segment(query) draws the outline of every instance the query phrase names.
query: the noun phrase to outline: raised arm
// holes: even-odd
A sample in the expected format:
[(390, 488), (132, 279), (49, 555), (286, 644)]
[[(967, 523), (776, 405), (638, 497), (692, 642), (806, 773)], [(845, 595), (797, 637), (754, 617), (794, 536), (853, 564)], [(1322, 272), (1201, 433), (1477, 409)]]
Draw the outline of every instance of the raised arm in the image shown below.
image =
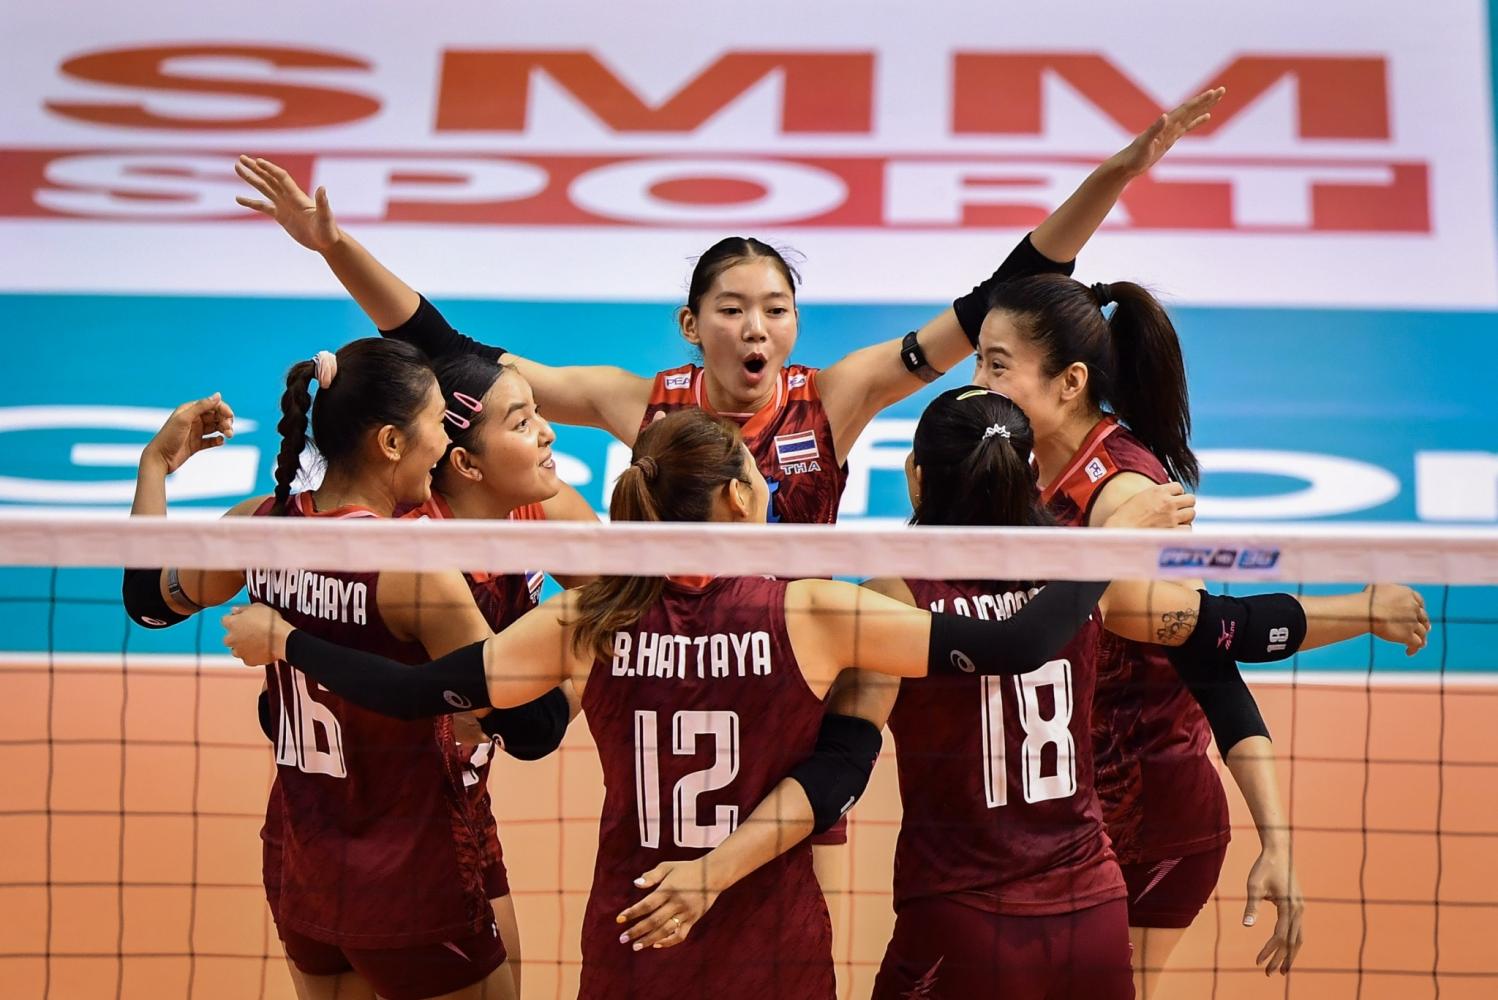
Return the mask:
[(916, 332), (853, 352), (826, 369), (819, 377), (819, 386), (833, 432), (838, 460), (842, 461), (869, 421), (881, 410), (910, 395), (962, 361), (974, 351), (993, 287), (1002, 282), (1039, 273), (1072, 274), (1076, 257), (1112, 209), (1128, 184), (1151, 168), (1184, 135), (1207, 121), (1226, 90), (1218, 88), (1199, 94), (1155, 121), (1124, 148), (1097, 167), (1068, 199), (1021, 241), (993, 274)]
[[(143, 451), (139, 463), (131, 516), (166, 516), (166, 478), (199, 452), (223, 445), (233, 434), (233, 411), (217, 392), (210, 396), (178, 405)], [(122, 582), (122, 601), (129, 618), (147, 628), (164, 628), (182, 621), (203, 608), (228, 602), (245, 585), (242, 571), (215, 571), (152, 567), (125, 569)], [(264, 498), (256, 497), (239, 503), (224, 516), (243, 516), (252, 512)]]
[(513, 355), (501, 347), (483, 344), (456, 331), (433, 305), (382, 264), (370, 252), (336, 223), (325, 188), (319, 187), (311, 198), (285, 169), (268, 160), (241, 156), (235, 166), (240, 177), (263, 197), (236, 197), (239, 204), (274, 219), (299, 244), (321, 255), (336, 278), (383, 335), (406, 340), (434, 359), (457, 353), (471, 353), (515, 364), (532, 386), (538, 403), (553, 422), (600, 427), (631, 445), (648, 403), (651, 382), (621, 369), (603, 366), (550, 367)]

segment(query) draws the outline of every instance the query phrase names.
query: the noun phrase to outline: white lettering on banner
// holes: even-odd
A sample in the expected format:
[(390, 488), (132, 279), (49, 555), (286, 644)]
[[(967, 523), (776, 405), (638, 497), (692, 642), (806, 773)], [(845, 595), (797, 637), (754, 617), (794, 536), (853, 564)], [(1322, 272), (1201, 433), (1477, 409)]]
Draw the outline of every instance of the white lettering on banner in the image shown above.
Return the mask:
[[(382, 220), (391, 217), (393, 204), (419, 204), (431, 206), (463, 205), (521, 201), (539, 194), (549, 184), (546, 170), (530, 164), (492, 158), (416, 157), (358, 158), (332, 156), (315, 158), (311, 187), (326, 186), (338, 217)], [(221, 214), (224, 206), (220, 203), (215, 214)]]
[[(260, 448), (243, 445), (225, 445), (201, 452), (166, 479), (169, 503), (225, 497), (241, 498), (253, 492), (260, 463)], [(0, 432), (67, 430), (108, 431), (128, 430), (155, 433), (170, 414), (169, 409), (117, 406), (44, 405), (0, 408)], [(44, 479), (0, 475), (0, 503), (39, 504), (128, 504), (134, 495), (135, 481), (133, 476), (117, 480), (77, 479)], [(77, 443), (70, 447), (70, 465), (83, 468), (113, 467), (135, 469), (143, 445)], [(242, 434), (255, 430), (255, 421), (237, 417), (236, 432)]]
[(867, 514), (869, 505), (870, 477), (876, 471), (903, 471), (906, 456), (909, 452), (917, 421), (910, 419), (880, 419), (871, 422), (849, 450), (848, 459), (849, 475), (839, 507), (840, 514), (859, 516)]
[[(707, 17), (685, 0), (665, 0), (628, 12), (599, 0), (574, 0), (564, 18), (551, 5), (382, 7), (377, 17), (267, 0), (266, 23), (298, 26), (280, 41), (216, 9), (193, 8), (194, 42), (150, 37), (122, 8), (84, 0), (77, 16), (35, 33), (14, 53), (17, 85), (0, 94), (0, 226), (12, 242), (45, 240), (51, 254), (21, 255), (0, 272), (0, 289), (292, 293), (325, 290), (295, 254), (270, 254), (271, 231), (233, 206), (232, 156), (244, 150), (279, 161), (305, 186), (327, 185), (333, 204), (398, 272), (432, 294), (654, 300), (679, 292), (682, 259), (710, 243), (703, 229), (796, 226), (797, 233), (763, 232), (808, 254), (808, 293), (836, 301), (928, 302), (949, 296), (954, 274), (987, 274), (996, 251), (988, 238), (1034, 227), (1095, 165), (1163, 110), (1211, 84), (1228, 87), (1211, 120), (1125, 191), (1089, 258), (1099, 271), (1154, 280), (1183, 303), (1488, 306), (1498, 304), (1486, 3), (1450, 0), (1435, 7), (1397, 0), (1382, 18), (1366, 18), (1357, 0), (1325, 0), (1309, 22), (1296, 0), (1267, 0), (1193, 21), (1148, 4), (1119, 25), (1107, 0), (1077, 0), (1066, 18), (1025, 22), (973, 14), (965, 0), (933, 0), (852, 22), (835, 6), (761, 0), (750, 26)], [(570, 266), (581, 227), (599, 258), (629, 262), (580, 282)], [(116, 227), (138, 220), (182, 222), (202, 236), (149, 227), (124, 238), (137, 252), (119, 255)], [(222, 263), (246, 252), (258, 259), (253, 275)], [(766, 26), (796, 23), (794, 49)], [(402, 224), (384, 247), (374, 223)], [(895, 271), (865, 266), (870, 256), (897, 262)]]
[[(644, 159), (623, 162), (588, 171), (573, 182), (568, 192), (574, 205), (603, 218), (646, 224), (746, 224), (769, 225), (810, 219), (843, 205), (848, 189), (839, 176), (808, 165), (764, 160), (665, 160)], [(688, 197), (674, 200), (664, 196), (674, 183), (684, 192), (700, 192), (705, 200), (699, 204)], [(725, 202), (725, 189), (744, 199)]]

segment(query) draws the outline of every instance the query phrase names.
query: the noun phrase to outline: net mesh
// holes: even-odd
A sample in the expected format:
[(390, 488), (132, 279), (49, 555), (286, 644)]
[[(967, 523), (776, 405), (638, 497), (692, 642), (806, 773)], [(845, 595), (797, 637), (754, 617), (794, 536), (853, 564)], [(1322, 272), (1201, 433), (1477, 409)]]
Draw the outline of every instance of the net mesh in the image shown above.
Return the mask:
[[(1153, 984), (1155, 997), (1488, 997), (1498, 992), (1498, 882), (1493, 876), (1498, 833), (1498, 751), (1489, 737), (1498, 684), (1491, 652), (1498, 637), (1498, 533), (1483, 531), (1076, 532), (778, 528), (770, 532), (723, 527), (440, 523), (175, 522), (76, 519), (0, 521), (0, 612), (6, 647), (0, 665), (0, 981), (13, 997), (294, 996), (262, 887), (260, 833), (274, 763), (254, 710), (263, 675), (225, 656), (215, 612), (158, 633), (130, 625), (119, 605), (118, 565), (305, 566), (376, 569), (757, 574), (1019, 579), (1208, 577), (1214, 590), (1348, 591), (1348, 583), (1391, 579), (1419, 585), (1434, 625), (1428, 647), (1411, 659), (1393, 645), (1362, 637), (1248, 673), (1273, 735), (1307, 913), (1307, 944), (1288, 980), (1266, 985), (1253, 962), (1274, 915), (1269, 908), (1253, 930), (1241, 926), (1247, 876), (1259, 845), (1252, 820), (1229, 780), (1233, 838), (1216, 892)], [(490, 781), (524, 945), (525, 996), (573, 996), (578, 985), (580, 923), (590, 888), (602, 792), (600, 765), (586, 726), (576, 722), (559, 752), (534, 763), (499, 757)], [(841, 996), (867, 997), (890, 935), (892, 855), (902, 813), (889, 740), (866, 795), (851, 815), (848, 844), (826, 870)]]

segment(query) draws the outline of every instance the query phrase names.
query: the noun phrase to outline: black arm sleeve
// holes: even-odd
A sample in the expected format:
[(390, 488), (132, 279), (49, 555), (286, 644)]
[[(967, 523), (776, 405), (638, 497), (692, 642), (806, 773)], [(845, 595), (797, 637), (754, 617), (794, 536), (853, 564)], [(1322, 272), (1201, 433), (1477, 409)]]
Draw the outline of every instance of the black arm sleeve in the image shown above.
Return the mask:
[(827, 831), (855, 804), (864, 792), (882, 745), (882, 734), (879, 728), (861, 718), (830, 713), (823, 718), (813, 754), (796, 766), (787, 776), (801, 784), (813, 809), (815, 834)]
[(128, 616), (135, 622), (144, 627), (154, 629), (166, 628), (186, 620), (190, 616), (179, 613), (168, 605), (161, 592), (161, 568), (144, 569), (138, 568), (126, 568), (123, 573), (122, 590), (122, 602)]
[(559, 687), (539, 698), (518, 707), (507, 709), (495, 709), (479, 720), (484, 733), (499, 739), (505, 752), (520, 760), (540, 760), (560, 747), (570, 721), (570, 709), (564, 691)]
[(1182, 647), (1168, 648), (1167, 655), (1188, 689), (1201, 707), (1213, 731), (1220, 753), (1224, 756), (1241, 741), (1252, 736), (1271, 737), (1257, 705), (1232, 655), (1224, 651), (1213, 650), (1203, 653)]
[(407, 720), (438, 716), (489, 706), (484, 664), (484, 642), (476, 642), (427, 664), (411, 666), (374, 654), (339, 646), (297, 629), (287, 639), (286, 660), (310, 677), (352, 703), (384, 715)]
[(497, 363), (506, 351), (502, 348), (482, 344), (454, 329), (436, 307), (422, 295), (416, 311), (407, 321), (392, 330), (380, 330), (382, 336), (403, 340), (415, 346), (433, 360), (456, 354), (475, 354)]
[(1061, 262), (1052, 261), (1036, 250), (1028, 233), (990, 277), (953, 302), (953, 308), (963, 329), (971, 343), (976, 347), (982, 323), (988, 311), (990, 297), (995, 287), (1002, 282), (1039, 274), (1052, 273), (1070, 276), (1075, 268), (1075, 261)]
[(998, 622), (933, 612), (928, 652), (928, 671), (932, 674), (1018, 674), (1036, 669), (1059, 653), (1093, 613), (1109, 582), (1050, 582), (1013, 617)]

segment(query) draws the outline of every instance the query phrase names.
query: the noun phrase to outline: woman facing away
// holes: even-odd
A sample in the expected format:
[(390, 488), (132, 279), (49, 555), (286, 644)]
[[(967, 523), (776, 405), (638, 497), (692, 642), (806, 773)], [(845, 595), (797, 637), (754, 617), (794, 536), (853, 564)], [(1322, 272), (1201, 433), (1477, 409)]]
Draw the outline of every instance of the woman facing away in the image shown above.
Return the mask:
[[(1104, 1000), (1134, 996), (1124, 877), (1110, 848), (1094, 784), (1092, 707), (1101, 633), (1149, 641), (1162, 621), (1170, 624), (1168, 655), (1205, 711), (1223, 754), (1257, 741), (1266, 752), (1252, 757), (1256, 767), (1269, 760), (1267, 731), (1232, 657), (1269, 660), (1371, 631), (1414, 651), (1424, 644), (1429, 625), (1420, 596), (1406, 587), (1379, 587), (1371, 594), (1297, 598), (1282, 594), (1238, 600), (1204, 595), (1176, 583), (1115, 583), (1103, 594), (1096, 613), (1058, 653), (1036, 670), (1012, 677), (960, 675), (897, 679), (861, 672), (844, 679), (842, 709), (888, 725), (895, 736), (903, 812), (894, 866), (895, 929), (873, 990), (877, 1000), (913, 996), (969, 999), (993, 994), (995, 983), (1013, 1000)], [(1009, 400), (982, 388), (952, 389), (933, 400), (920, 418), (907, 471), (915, 525), (1022, 526), (1050, 524), (1028, 463), (1032, 436), (1023, 413)], [(730, 874), (778, 853), (792, 834), (784, 827), (759, 829), (733, 860), (709, 854), (686, 866), (667, 862), (643, 876), (649, 895), (623, 914), (644, 943), (670, 947), (681, 938), (670, 933), (672, 917), (694, 925)], [(884, 579), (866, 586), (914, 607), (1000, 621), (1020, 613), (1048, 586), (1034, 581), (950, 581)], [(1231, 652), (1215, 648), (1224, 623), (1239, 637)], [(1277, 928), (1275, 949), (1290, 947), (1290, 935)], [(1273, 770), (1260, 778), (1275, 802)], [(1270, 634), (1280, 627), (1288, 634), (1282, 643)]]
[[(246, 662), (289, 662), (305, 675), (372, 710), (407, 718), (450, 713), (454, 703), (505, 706), (525, 703), (566, 679), (577, 688), (600, 755), (606, 787), (595, 875), (583, 929), (583, 997), (619, 997), (688, 993), (731, 997), (831, 997), (834, 993), (829, 921), (804, 840), (828, 801), (817, 778), (797, 771), (815, 748), (826, 694), (845, 666), (904, 676), (970, 668), (983, 674), (1025, 671), (1046, 662), (1086, 622), (1103, 584), (1056, 583), (1009, 621), (990, 622), (920, 611), (849, 584), (825, 580), (611, 577), (557, 596), (484, 642), (415, 669), (394, 659), (316, 638), (267, 606), (240, 609), (226, 618), (226, 643)], [(642, 432), (610, 507), (614, 520), (764, 522), (770, 493), (736, 426), (695, 409), (666, 416)], [(675, 918), (670, 931), (693, 942), (680, 952), (647, 947), (620, 923), (634, 892), (629, 873), (701, 858), (715, 850), (733, 884), (699, 923)], [(780, 842), (782, 857), (736, 872), (730, 860), (756, 834)]]

